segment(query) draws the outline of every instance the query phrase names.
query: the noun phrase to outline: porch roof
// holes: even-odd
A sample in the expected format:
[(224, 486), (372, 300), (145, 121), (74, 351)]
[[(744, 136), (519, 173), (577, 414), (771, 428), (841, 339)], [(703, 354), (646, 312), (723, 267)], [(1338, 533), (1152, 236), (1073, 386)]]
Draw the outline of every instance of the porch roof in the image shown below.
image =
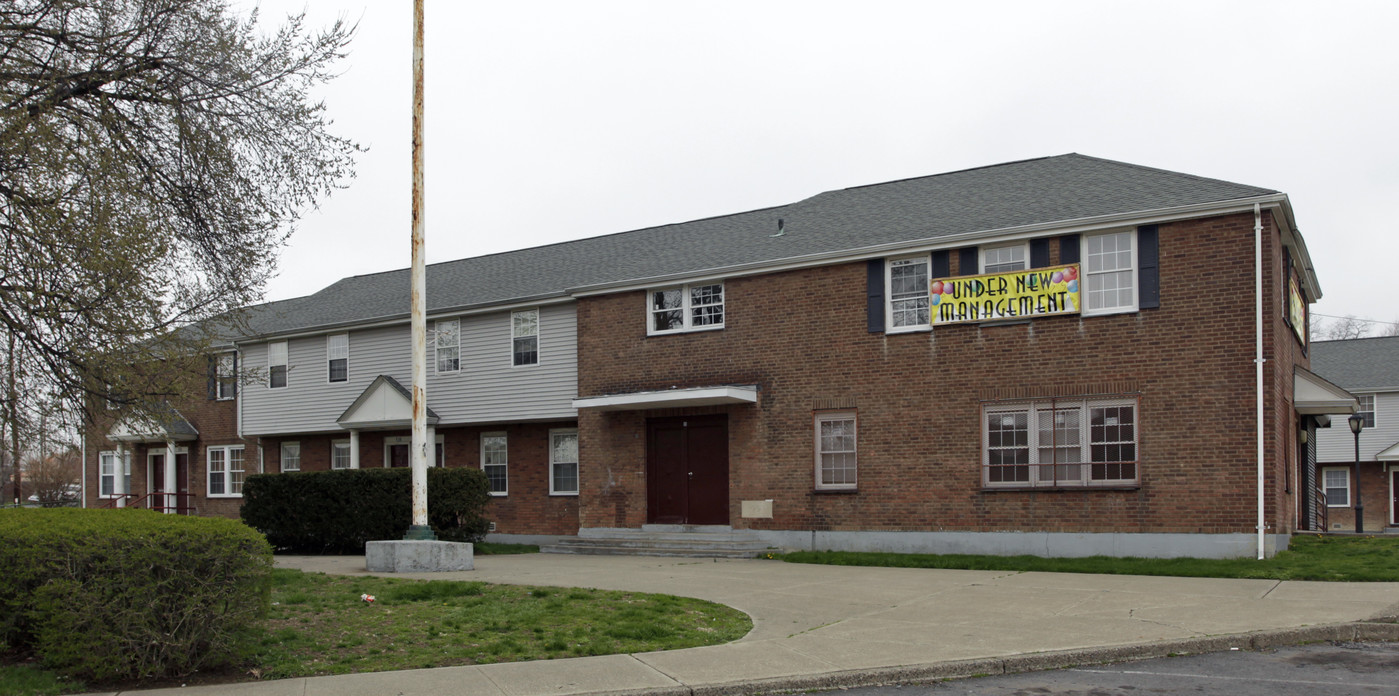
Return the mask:
[(604, 411), (636, 410), (755, 403), (757, 399), (758, 385), (722, 385), (708, 387), (676, 388), (665, 390), (635, 392), (574, 399), (571, 403), (576, 410), (588, 408)]
[(1299, 366), (1294, 368), (1294, 407), (1299, 414), (1310, 415), (1341, 414), (1349, 415), (1359, 410), (1358, 401), (1354, 395), (1344, 389), (1304, 368)]
[[(412, 396), (410, 391), (389, 375), (379, 375), (336, 421), (344, 429), (379, 429), (412, 427)], [(439, 421), (438, 414), (427, 408), (427, 421), (428, 425), (434, 425)]]
[(109, 432), (108, 439), (118, 442), (138, 443), (143, 442), (192, 441), (198, 438), (198, 430), (174, 408), (163, 403), (147, 416), (129, 416), (118, 421)]

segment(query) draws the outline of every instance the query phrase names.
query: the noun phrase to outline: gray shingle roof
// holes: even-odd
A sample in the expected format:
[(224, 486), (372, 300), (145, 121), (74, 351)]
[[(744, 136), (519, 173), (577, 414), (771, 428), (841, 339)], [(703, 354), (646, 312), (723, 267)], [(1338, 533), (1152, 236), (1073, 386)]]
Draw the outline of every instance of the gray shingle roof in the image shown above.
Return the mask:
[(1350, 391), (1399, 391), (1399, 337), (1375, 337), (1347, 340), (1312, 342), (1310, 352), (1312, 371), (1332, 382)]
[[(429, 312), (561, 296), (571, 289), (703, 272), (743, 265), (771, 263), (903, 243), (911, 244), (1011, 228), (1265, 196), (1277, 191), (1074, 154), (1069, 154), (826, 192), (789, 205), (430, 265), (426, 269)], [(409, 306), (409, 270), (399, 270), (345, 278), (311, 296), (254, 307), (248, 319), (254, 335), (282, 334), (379, 319), (407, 317)], [(779, 218), (785, 222), (785, 235), (774, 237)]]

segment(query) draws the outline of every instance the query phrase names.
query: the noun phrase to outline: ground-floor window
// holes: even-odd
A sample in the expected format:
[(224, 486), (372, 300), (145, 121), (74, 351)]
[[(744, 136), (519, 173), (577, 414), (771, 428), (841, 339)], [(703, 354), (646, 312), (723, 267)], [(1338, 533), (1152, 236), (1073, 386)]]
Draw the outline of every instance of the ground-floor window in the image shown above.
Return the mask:
[(351, 468), (351, 449), (349, 440), (337, 440), (332, 442), (332, 446), (331, 469), (347, 469)]
[(111, 498), (122, 494), (131, 492), (131, 468), (129, 456), (124, 462), (117, 451), (104, 451), (99, 453), (99, 497)]
[(857, 483), (856, 417), (854, 412), (817, 413), (816, 420), (816, 488), (825, 490), (836, 489), (856, 489)]
[(508, 491), (508, 449), (507, 434), (503, 432), (490, 432), (481, 434), (481, 455), (482, 469), (488, 480), (490, 494), (496, 496), (506, 496)]
[(1137, 401), (1131, 398), (1100, 400), (1055, 399), (1025, 403), (999, 403), (985, 405), (983, 412), (983, 484), (989, 487), (1061, 487), (1135, 484), (1137, 477)]
[(550, 460), (549, 481), (550, 495), (578, 495), (579, 489), (578, 454), (578, 434), (576, 429), (550, 430)]
[(1322, 483), (1325, 493), (1325, 500), (1328, 507), (1350, 507), (1349, 485), (1350, 471), (1348, 467), (1334, 467), (1322, 469)]
[(238, 497), (242, 495), (244, 472), (244, 446), (219, 446), (207, 448), (208, 466), (208, 496)]
[(300, 443), (295, 442), (283, 442), (280, 446), (280, 467), (282, 472), (294, 472), (300, 470)]

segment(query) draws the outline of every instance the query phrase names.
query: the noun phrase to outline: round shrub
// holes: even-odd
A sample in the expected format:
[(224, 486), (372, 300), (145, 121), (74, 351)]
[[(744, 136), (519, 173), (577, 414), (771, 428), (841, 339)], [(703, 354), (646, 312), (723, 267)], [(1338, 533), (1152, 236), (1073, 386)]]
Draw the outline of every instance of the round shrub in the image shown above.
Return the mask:
[(239, 661), (249, 632), (268, 609), (272, 556), (267, 542), (253, 530), (234, 520), (164, 515), (149, 510), (62, 509), (0, 510), (0, 609), (0, 639), (14, 649), (33, 652), (47, 668), (77, 679), (101, 680), (178, 676)]

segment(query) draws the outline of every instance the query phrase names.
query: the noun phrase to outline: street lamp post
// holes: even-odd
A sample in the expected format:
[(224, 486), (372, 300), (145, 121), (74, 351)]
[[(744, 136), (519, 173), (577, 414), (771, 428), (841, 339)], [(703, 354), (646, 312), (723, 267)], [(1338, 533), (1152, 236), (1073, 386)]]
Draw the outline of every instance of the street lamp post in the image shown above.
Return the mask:
[(1361, 496), (1360, 467), (1360, 457), (1359, 438), (1364, 425), (1364, 417), (1357, 412), (1347, 419), (1351, 430), (1354, 435), (1355, 445), (1355, 503), (1354, 507), (1355, 515), (1355, 531), (1359, 534), (1364, 532), (1363, 518), (1364, 504)]

